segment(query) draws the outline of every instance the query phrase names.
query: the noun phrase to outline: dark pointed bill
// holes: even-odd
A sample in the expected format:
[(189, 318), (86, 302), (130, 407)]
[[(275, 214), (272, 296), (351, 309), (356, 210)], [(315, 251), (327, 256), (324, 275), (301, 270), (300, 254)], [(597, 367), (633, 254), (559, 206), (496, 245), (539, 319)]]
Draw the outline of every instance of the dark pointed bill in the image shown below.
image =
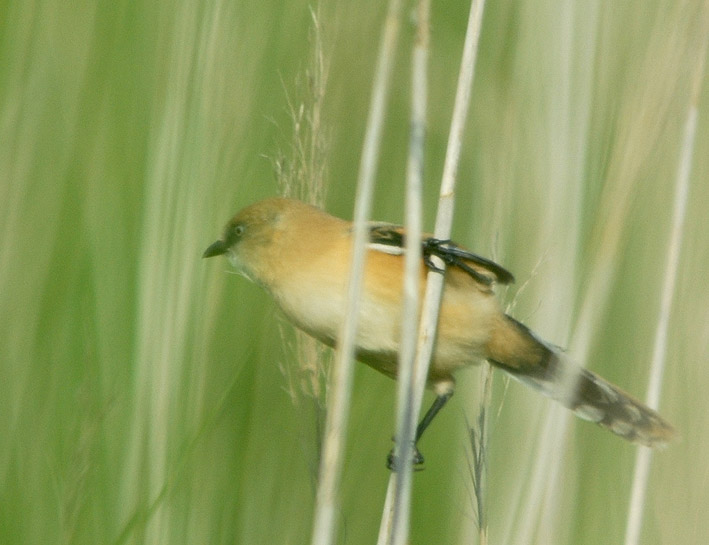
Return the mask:
[(212, 244), (207, 248), (203, 254), (203, 258), (207, 258), (225, 254), (227, 252), (228, 248), (224, 242), (225, 241), (218, 240)]

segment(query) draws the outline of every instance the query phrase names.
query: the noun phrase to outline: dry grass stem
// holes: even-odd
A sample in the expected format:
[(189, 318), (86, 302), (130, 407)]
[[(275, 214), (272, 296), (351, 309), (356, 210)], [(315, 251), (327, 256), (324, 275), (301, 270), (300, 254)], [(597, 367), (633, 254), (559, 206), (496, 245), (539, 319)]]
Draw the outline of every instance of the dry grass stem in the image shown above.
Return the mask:
[[(427, 97), (429, 24), (430, 0), (419, 0), (417, 8), (417, 30), (412, 59), (412, 94), (409, 151), (407, 169), (406, 214), (406, 227), (408, 235), (406, 242), (404, 292), (398, 380), (396, 451), (398, 467), (396, 473), (392, 473), (389, 483), (394, 492), (390, 542), (394, 545), (403, 545), (408, 543), (412, 486), (412, 464), (416, 419), (413, 403), (415, 386), (413, 382), (419, 310), (419, 288), (422, 253), (420, 241), (422, 229), (422, 204)], [(390, 512), (386, 508), (382, 516), (385, 521), (389, 516)]]
[(325, 434), (316, 501), (314, 526), (312, 540), (313, 545), (330, 545), (333, 541), (336, 529), (335, 516), (342, 466), (352, 385), (355, 337), (366, 252), (367, 232), (366, 223), (369, 218), (386, 108), (400, 25), (401, 0), (390, 0), (373, 83), (372, 101), (369, 112), (358, 177), (354, 215), (353, 254), (347, 297), (347, 311), (345, 320), (341, 327), (329, 395)]
[[(390, 486), (402, 487), (402, 491), (396, 490), (394, 496), (399, 495), (399, 500), (394, 502), (394, 508), (399, 508), (392, 530), (392, 540), (403, 544), (408, 538), (408, 511), (410, 502), (411, 442), (405, 440), (413, 436), (415, 424), (419, 414), (433, 349), (443, 285), (444, 275), (436, 272), (428, 273), (415, 359), (413, 389), (409, 393), (407, 382), (400, 386), (402, 394), (409, 394), (411, 402), (404, 401), (406, 413), (402, 417), (399, 439), (400, 477), (403, 486), (390, 480)], [(469, 17), (459, 75), (442, 179), (434, 236), (440, 239), (450, 238), (453, 215), (456, 177), (464, 129), (470, 100), (484, 5), (484, 0), (471, 2)], [(443, 269), (441, 260), (436, 264)], [(388, 515), (385, 511), (384, 521)], [(383, 522), (382, 529), (387, 525)]]

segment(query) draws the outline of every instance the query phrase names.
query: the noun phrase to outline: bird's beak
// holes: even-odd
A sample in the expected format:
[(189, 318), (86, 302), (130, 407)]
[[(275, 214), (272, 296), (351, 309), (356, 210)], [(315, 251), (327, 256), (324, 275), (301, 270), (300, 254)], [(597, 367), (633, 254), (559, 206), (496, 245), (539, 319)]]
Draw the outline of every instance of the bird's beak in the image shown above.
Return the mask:
[(218, 240), (212, 244), (207, 248), (203, 254), (203, 258), (207, 258), (225, 254), (227, 252), (228, 248), (224, 241)]

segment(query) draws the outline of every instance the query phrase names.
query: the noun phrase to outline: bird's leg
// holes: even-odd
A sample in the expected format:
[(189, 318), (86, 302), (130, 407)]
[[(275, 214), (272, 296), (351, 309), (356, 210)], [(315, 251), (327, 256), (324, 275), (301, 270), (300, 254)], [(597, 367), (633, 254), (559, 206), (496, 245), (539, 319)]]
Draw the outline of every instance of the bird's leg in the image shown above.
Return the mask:
[[(429, 409), (421, 420), (417, 427), (414, 440), (413, 451), (413, 463), (415, 470), (423, 470), (420, 466), (424, 463), (424, 459), (417, 447), (417, 443), (436, 415), (452, 396), (452, 392), (440, 395), (438, 395)], [(387, 456), (387, 468), (393, 471), (397, 470), (398, 461), (393, 448)]]
[(415, 438), (415, 444), (417, 443), (436, 415), (442, 408), (450, 398), (452, 396), (452, 392), (440, 395), (438, 395), (420, 422), (417, 427)]

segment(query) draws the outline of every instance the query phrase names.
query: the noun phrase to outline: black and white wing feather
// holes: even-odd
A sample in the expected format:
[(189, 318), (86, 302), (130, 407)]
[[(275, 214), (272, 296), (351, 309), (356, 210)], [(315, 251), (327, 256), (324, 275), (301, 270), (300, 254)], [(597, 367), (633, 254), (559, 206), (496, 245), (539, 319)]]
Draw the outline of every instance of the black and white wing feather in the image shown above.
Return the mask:
[[(458, 246), (450, 240), (440, 240), (428, 235), (424, 234), (422, 238), (422, 248), (424, 261), (431, 270), (441, 270), (433, 263), (431, 256), (437, 256), (448, 266), (456, 267), (464, 271), (480, 283), (488, 286), (495, 282), (505, 284), (514, 282), (514, 276), (504, 268), (491, 260), (472, 253)], [(405, 247), (405, 235), (402, 226), (385, 223), (370, 223), (370, 249), (394, 255), (402, 255)]]

